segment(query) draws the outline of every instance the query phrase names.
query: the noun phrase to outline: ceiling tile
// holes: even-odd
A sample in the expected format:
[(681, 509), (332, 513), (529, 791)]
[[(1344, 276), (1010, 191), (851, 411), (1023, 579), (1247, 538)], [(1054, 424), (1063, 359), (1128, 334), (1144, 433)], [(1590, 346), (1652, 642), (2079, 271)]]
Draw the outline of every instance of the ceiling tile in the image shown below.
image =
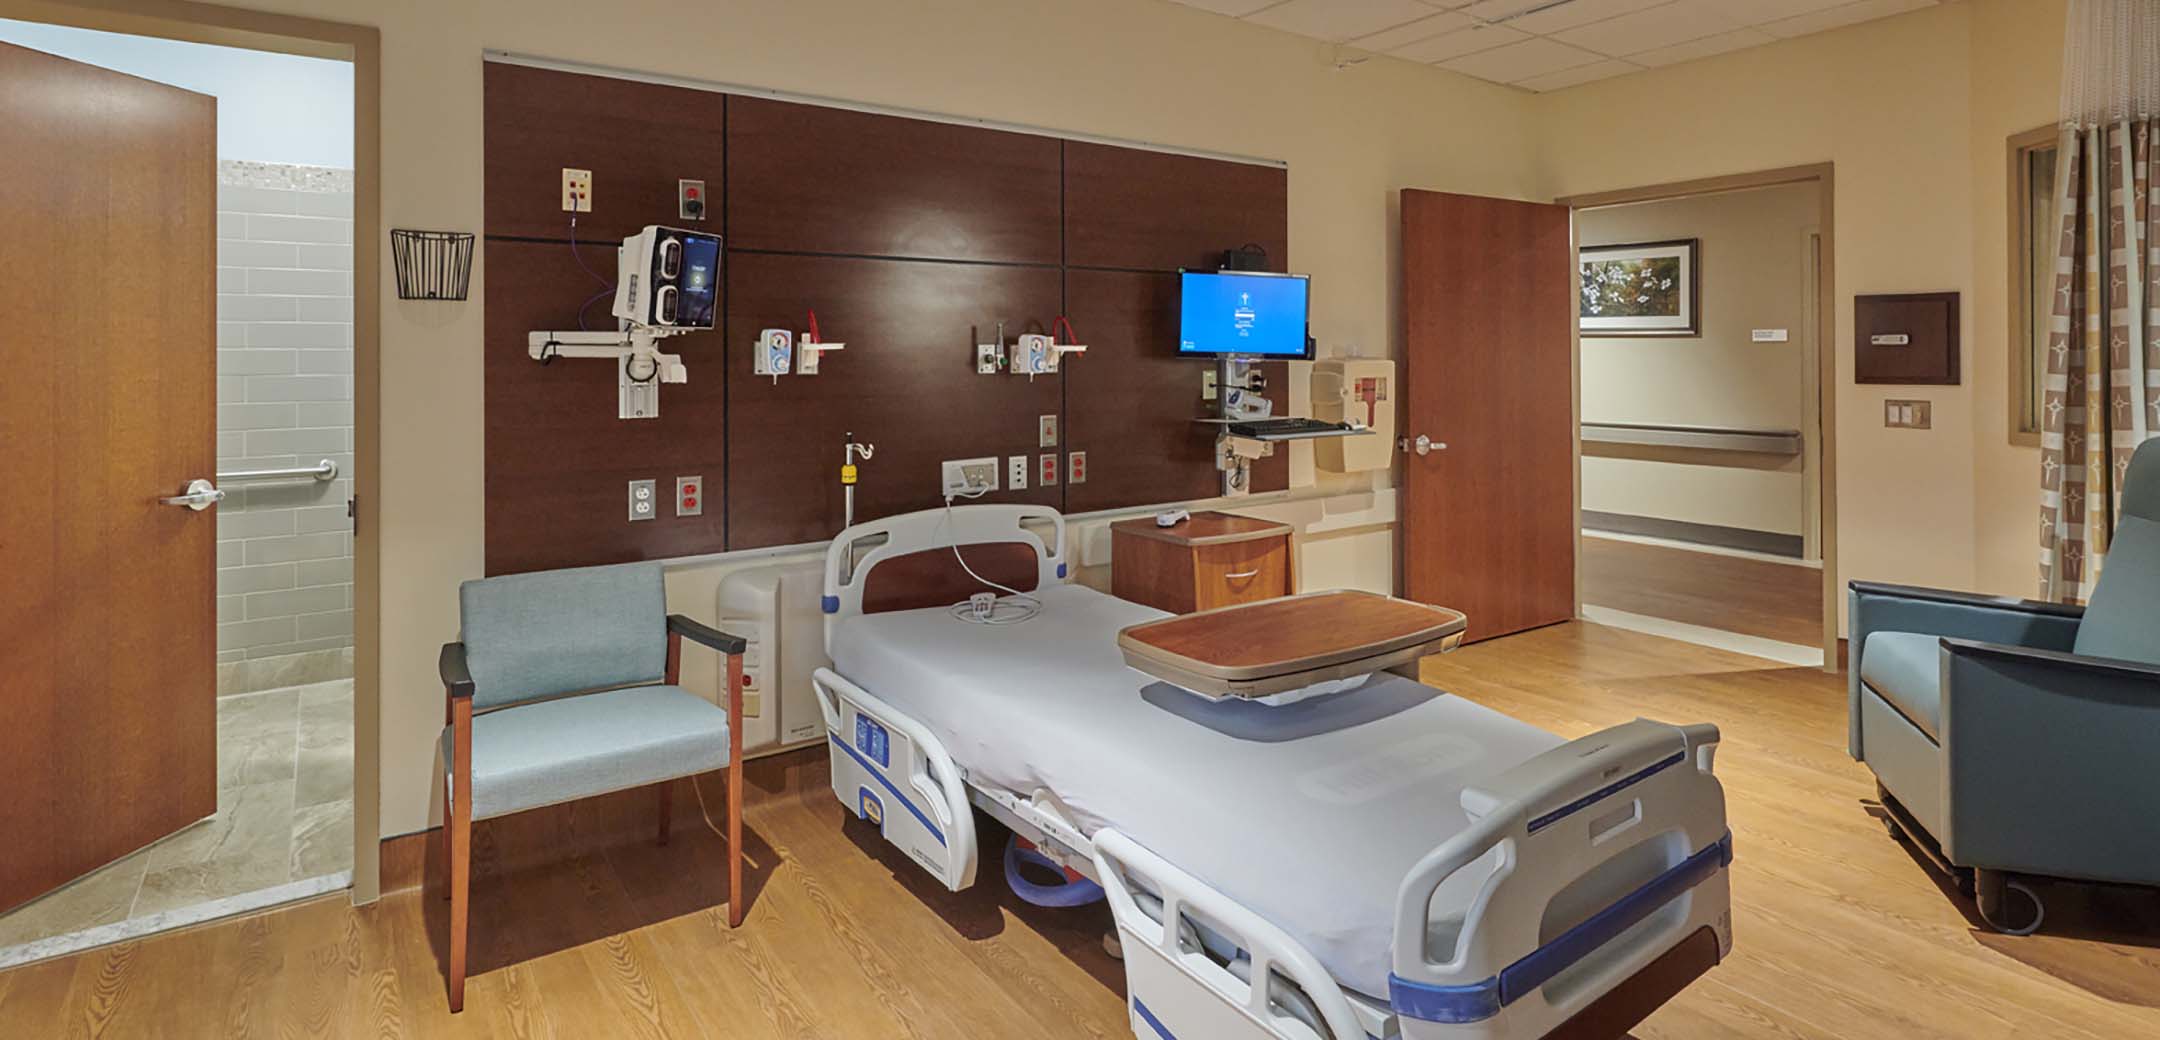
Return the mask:
[(1725, 5), (1734, 19), (1749, 25), (1755, 25), (1813, 13), (1853, 2), (1853, 0), (1725, 0)]
[(1556, 0), (1478, 0), (1462, 8), (1464, 13), (1485, 21), (1499, 21), (1531, 9), (1552, 4)]
[(1531, 39), (1475, 53), (1440, 63), (1443, 68), (1484, 79), (1506, 83), (1601, 61), (1597, 54), (1544, 38)]
[(1936, 0), (1861, 0), (1845, 5), (1760, 26), (1764, 31), (1782, 38), (1795, 37), (1898, 14), (1933, 5)]
[(1661, 5), (1670, 0), (1572, 0), (1566, 3), (1538, 10), (1510, 19), (1507, 23), (1510, 27), (1533, 33), (1548, 34)]
[(1721, 5), (1710, 0), (1675, 0), (1670, 3), (1553, 34), (1555, 39), (1607, 55), (1620, 56), (1665, 47), (1740, 28), (1739, 24), (1723, 14)]
[(1246, 19), (1251, 22), (1328, 41), (1341, 42), (1399, 26), (1433, 14), (1435, 9), (1416, 0), (1290, 0), (1282, 4), (1264, 9)]
[(1516, 81), (1513, 85), (1529, 90), (1541, 92), (1556, 90), (1640, 70), (1640, 66), (1617, 59), (1607, 59), (1593, 63)]
[(1776, 41), (1775, 37), (1756, 29), (1742, 29), (1698, 39), (1669, 47), (1631, 54), (1629, 60), (1646, 66), (1657, 67), (1697, 59)]
[(1412, 61), (1431, 63), (1454, 58), (1531, 38), (1528, 34), (1502, 26), (1481, 26), (1445, 34), (1391, 51), (1394, 56)]
[(1280, 0), (1172, 0), (1183, 5), (1234, 17), (1241, 17), (1256, 12), (1280, 2)]
[(1474, 24), (1470, 17), (1460, 13), (1440, 13), (1391, 29), (1353, 40), (1353, 46), (1368, 51), (1385, 52)]

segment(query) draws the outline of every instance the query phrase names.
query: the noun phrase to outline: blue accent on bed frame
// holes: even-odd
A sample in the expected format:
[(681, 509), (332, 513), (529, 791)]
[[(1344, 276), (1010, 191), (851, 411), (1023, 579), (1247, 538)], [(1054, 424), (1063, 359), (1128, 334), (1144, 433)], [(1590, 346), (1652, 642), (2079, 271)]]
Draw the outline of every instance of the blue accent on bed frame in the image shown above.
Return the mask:
[(867, 771), (871, 773), (885, 789), (916, 817), (941, 845), (946, 845), (946, 838), (929, 817), (879, 770), (852, 747), (841, 741), (837, 735), (828, 732), (829, 742), (834, 746), (844, 751)]
[(1059, 579), (1063, 579), (1067, 577), (1067, 564), (1060, 562), (1057, 567), (1056, 575)]
[(1684, 761), (1687, 753), (1682, 751), (1574, 801), (1531, 820), (1528, 825), (1528, 833), (1534, 833), (1650, 777), (1663, 770)]
[(1465, 985), (1437, 986), (1390, 975), (1390, 1004), (1398, 1014), (1419, 1020), (1455, 1024), (1480, 1021), (1496, 1016), (1501, 1009), (1539, 987), (1659, 909), (1728, 866), (1733, 858), (1732, 837), (1729, 831), (1719, 841), (1694, 854), (1483, 982)]
[(1175, 1036), (1163, 1024), (1146, 1006), (1143, 1002), (1136, 997), (1133, 1001), (1133, 1008), (1142, 1020), (1151, 1027), (1160, 1040), (1176, 1040)]
[(821, 609), (824, 614), (835, 614), (839, 612), (840, 606), (839, 597), (832, 595), (824, 595), (821, 600)]
[(1037, 849), (1021, 847), (1019, 834), (1009, 835), (1003, 859), (1005, 879), (1016, 896), (1032, 905), (1048, 908), (1068, 908), (1088, 905), (1106, 898), (1103, 888), (1091, 879), (1081, 877), (1050, 885), (1035, 884), (1021, 874), (1020, 869), (1025, 864), (1064, 875), (1063, 867)]

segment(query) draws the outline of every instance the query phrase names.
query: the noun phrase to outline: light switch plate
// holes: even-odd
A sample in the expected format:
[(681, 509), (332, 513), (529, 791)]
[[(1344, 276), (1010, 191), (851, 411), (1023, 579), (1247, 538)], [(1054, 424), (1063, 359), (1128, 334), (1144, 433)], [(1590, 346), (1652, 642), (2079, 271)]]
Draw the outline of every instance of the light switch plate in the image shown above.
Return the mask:
[(1931, 402), (1926, 400), (1886, 400), (1884, 404), (1885, 410), (1884, 425), (1889, 428), (1932, 429)]
[(628, 520), (633, 521), (653, 520), (657, 514), (657, 481), (652, 479), (629, 481), (628, 486)]
[(1789, 338), (1788, 330), (1783, 328), (1752, 329), (1752, 342), (1787, 342)]

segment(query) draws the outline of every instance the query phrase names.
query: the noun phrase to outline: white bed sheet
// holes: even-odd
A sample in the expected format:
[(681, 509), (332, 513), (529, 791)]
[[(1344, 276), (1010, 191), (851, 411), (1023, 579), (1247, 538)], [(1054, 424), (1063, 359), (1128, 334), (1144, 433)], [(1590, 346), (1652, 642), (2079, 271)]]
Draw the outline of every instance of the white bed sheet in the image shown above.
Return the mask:
[[(1018, 625), (986, 626), (959, 621), (943, 608), (854, 616), (840, 622), (831, 644), (836, 671), (931, 728), (972, 780), (1028, 796), (1047, 789), (1067, 806), (1086, 835), (1110, 825), (1278, 925), (1306, 946), (1346, 987), (1386, 1001), (1395, 898), (1401, 881), (1418, 858), (1469, 823), (1458, 802), (1462, 786), (1563, 743), (1558, 737), (1461, 698), (1385, 673), (1353, 692), (1274, 707), (1235, 699), (1209, 702), (1126, 667), (1114, 639), (1117, 630), (1164, 614), (1075, 584), (1044, 589), (1040, 616)], [(1465, 870), (1435, 895), (1434, 917), (1459, 917), (1480, 878)]]

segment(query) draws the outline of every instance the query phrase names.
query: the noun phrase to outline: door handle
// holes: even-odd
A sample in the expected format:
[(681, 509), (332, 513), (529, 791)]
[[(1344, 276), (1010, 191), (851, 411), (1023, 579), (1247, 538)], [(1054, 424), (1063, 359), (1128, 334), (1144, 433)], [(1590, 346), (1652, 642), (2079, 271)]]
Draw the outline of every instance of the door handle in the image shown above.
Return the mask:
[(189, 482), (179, 495), (159, 498), (160, 504), (184, 506), (198, 512), (206, 509), (222, 501), (227, 493), (223, 490), (216, 488), (210, 480), (198, 478)]
[(1427, 435), (1419, 434), (1414, 441), (1408, 438), (1401, 438), (1398, 442), (1399, 449), (1406, 452), (1412, 451), (1421, 456), (1426, 455), (1433, 451), (1447, 451), (1448, 445), (1444, 442), (1433, 441)]

